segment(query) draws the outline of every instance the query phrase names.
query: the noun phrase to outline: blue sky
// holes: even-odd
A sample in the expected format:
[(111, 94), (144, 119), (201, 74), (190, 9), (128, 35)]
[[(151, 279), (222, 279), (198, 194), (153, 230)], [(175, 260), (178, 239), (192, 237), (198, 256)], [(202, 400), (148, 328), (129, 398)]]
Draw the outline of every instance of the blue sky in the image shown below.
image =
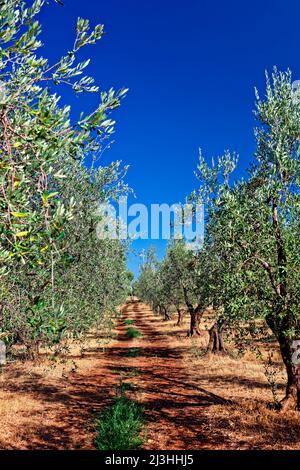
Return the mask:
[[(281, 69), (291, 68), (295, 79), (300, 79), (299, 30), (300, 4), (298, 0), (229, 1), (171, 0), (64, 0), (65, 6), (50, 5), (42, 12), (43, 38), (46, 54), (53, 60), (72, 47), (75, 22), (78, 16), (89, 18), (92, 24), (104, 23), (106, 34), (98, 45), (88, 48), (86, 56), (93, 58), (88, 72), (94, 76), (101, 89), (127, 87), (131, 90), (114, 116), (117, 122), (114, 145), (103, 158), (103, 164), (118, 158), (130, 165), (127, 181), (137, 194), (136, 202), (145, 204), (181, 202), (197, 185), (194, 173), (200, 146), (207, 158), (222, 154), (225, 149), (236, 150), (240, 156), (239, 173), (243, 173), (248, 164), (254, 149), (253, 128), (254, 86), (264, 90), (264, 72), (276, 65)], [(92, 98), (75, 98), (67, 93), (63, 98), (69, 101), (76, 113), (91, 108)], [(133, 248), (138, 251), (152, 244), (156, 245), (159, 256), (163, 255), (165, 243), (141, 240), (133, 242)], [(129, 268), (137, 273), (139, 258), (131, 254), (128, 261)]]

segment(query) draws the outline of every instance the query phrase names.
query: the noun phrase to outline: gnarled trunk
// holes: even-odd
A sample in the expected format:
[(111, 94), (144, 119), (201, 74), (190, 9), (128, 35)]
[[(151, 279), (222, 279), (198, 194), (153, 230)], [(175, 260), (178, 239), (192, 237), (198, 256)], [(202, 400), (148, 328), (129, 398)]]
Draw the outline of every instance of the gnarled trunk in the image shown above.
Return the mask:
[(292, 317), (287, 312), (283, 312), (281, 316), (282, 320), (279, 320), (280, 316), (279, 314), (280, 310), (278, 307), (274, 315), (270, 315), (266, 317), (267, 324), (277, 338), (280, 348), (282, 359), (286, 369), (287, 375), (286, 394), (281, 403), (281, 411), (294, 410), (300, 410), (300, 350), (298, 345), (298, 341), (293, 342), (289, 339), (288, 334), (292, 329), (292, 328), (296, 326), (295, 330), (299, 331), (299, 326), (294, 324)]
[(158, 307), (160, 308), (160, 314), (163, 315), (163, 320), (165, 321), (170, 320), (170, 316), (168, 312), (166, 307), (162, 306)]
[(286, 395), (281, 402), (281, 407), (282, 411), (293, 410), (300, 410), (300, 364), (297, 364), (299, 360), (298, 358), (297, 351), (291, 347), (290, 342), (284, 337), (279, 338), (279, 339), (282, 358), (286, 368), (288, 378), (286, 388)]
[(205, 309), (201, 308), (200, 304), (199, 303), (195, 309), (193, 305), (190, 301), (188, 295), (187, 289), (183, 286), (183, 291), (186, 305), (188, 309), (188, 311), (190, 315), (190, 328), (188, 332), (188, 336), (192, 337), (195, 333), (200, 336), (201, 334), (199, 330), (199, 325)]
[(190, 310), (190, 319), (191, 317), (190, 324), (190, 329), (188, 333), (188, 336), (192, 337), (195, 333), (200, 336), (201, 334), (199, 330), (199, 325), (204, 311), (201, 309), (200, 311), (197, 307), (196, 309)]
[(183, 322), (184, 313), (183, 309), (177, 308), (178, 317), (177, 326), (181, 326)]
[(273, 226), (276, 243), (277, 253), (278, 278), (279, 282), (277, 282), (271, 265), (268, 265), (267, 271), (272, 284), (278, 298), (277, 305), (275, 303), (275, 319), (271, 315), (267, 320), (267, 322), (277, 337), (280, 347), (282, 358), (286, 368), (288, 379), (286, 389), (286, 395), (281, 404), (282, 411), (291, 410), (300, 410), (300, 386), (298, 356), (296, 349), (298, 346), (298, 341), (295, 348), (288, 337), (290, 332), (294, 330), (299, 331), (299, 325), (295, 320), (293, 313), (286, 308), (282, 313), (281, 309), (287, 299), (288, 290), (287, 285), (288, 281), (287, 272), (287, 258), (285, 246), (285, 240), (282, 235), (278, 215), (278, 197), (272, 197)]
[(222, 331), (219, 327), (217, 322), (215, 322), (213, 326), (210, 328), (209, 333), (209, 338), (208, 351), (214, 353), (222, 353), (226, 352), (224, 345), (224, 343)]

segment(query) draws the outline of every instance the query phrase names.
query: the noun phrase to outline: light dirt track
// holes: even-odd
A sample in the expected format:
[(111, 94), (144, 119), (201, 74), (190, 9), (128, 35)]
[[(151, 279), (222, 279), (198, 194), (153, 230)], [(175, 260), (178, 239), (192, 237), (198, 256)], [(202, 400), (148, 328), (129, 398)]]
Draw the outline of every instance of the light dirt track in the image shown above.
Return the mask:
[[(127, 366), (135, 367), (138, 374), (134, 381), (137, 387), (136, 396), (145, 408), (147, 420), (147, 434), (148, 438), (144, 448), (153, 450), (166, 449), (166, 450), (211, 448), (213, 443), (203, 435), (203, 426), (206, 419), (201, 410), (211, 405), (226, 404), (225, 399), (199, 386), (199, 381), (193, 377), (183, 362), (182, 351), (185, 346), (173, 348), (172, 343), (172, 336), (162, 333), (161, 329), (162, 321), (160, 317), (155, 316), (148, 307), (140, 303), (134, 303), (127, 306), (124, 312), (127, 318), (132, 318), (136, 327), (142, 332), (142, 338), (134, 341), (134, 346), (139, 348), (139, 357), (122, 360), (125, 370)], [(122, 354), (122, 347), (118, 351), (114, 348), (114, 354)], [(119, 338), (123, 338), (121, 330)]]
[[(94, 423), (96, 415), (104, 410), (111, 402), (120, 383), (131, 386), (125, 393), (131, 398), (138, 400), (145, 407), (147, 434), (144, 449), (187, 449), (200, 448), (206, 443), (201, 432), (202, 420), (199, 408), (222, 402), (221, 398), (199, 387), (182, 362), (180, 345), (172, 343), (178, 333), (178, 328), (166, 324), (144, 304), (137, 302), (127, 304), (123, 309), (122, 315), (116, 326), (117, 337), (105, 348), (93, 348), (85, 350), (83, 359), (79, 356), (72, 357), (78, 363), (78, 369), (72, 373), (58, 379), (45, 376), (33, 370), (26, 371), (22, 364), (8, 367), (2, 377), (1, 396), (3, 403), (7, 402), (11, 410), (1, 414), (3, 434), (0, 430), (0, 449), (93, 449)], [(127, 339), (125, 318), (133, 319), (134, 325), (143, 335), (137, 339)], [(163, 324), (172, 330), (166, 335), (163, 331)], [(6, 422), (2, 422), (6, 413), (8, 417)], [(138, 353), (135, 358), (129, 352)]]
[[(142, 303), (135, 302), (125, 305), (118, 329), (118, 339), (108, 350), (109, 359), (106, 363), (107, 373), (114, 372), (115, 379), (134, 386), (133, 391), (129, 389), (128, 396), (137, 400), (144, 406), (147, 426), (147, 438), (143, 448), (150, 450), (201, 450), (300, 449), (300, 425), (298, 412), (284, 415), (266, 407), (272, 402), (272, 395), (264, 373), (264, 366), (252, 357), (235, 360), (231, 355), (193, 358), (192, 349), (199, 352), (199, 348), (207, 346), (207, 332), (194, 339), (187, 338), (188, 316), (183, 327), (176, 327), (174, 319), (165, 322)], [(126, 318), (133, 320), (134, 325), (142, 334), (141, 339), (127, 340), (124, 322)], [(284, 393), (284, 376), (278, 386), (278, 396)], [(128, 351), (136, 347), (137, 357), (128, 357)], [(135, 370), (135, 374), (131, 377), (129, 371)]]
[[(199, 387), (182, 362), (180, 345), (174, 346), (173, 340), (179, 329), (166, 324), (144, 304), (137, 302), (127, 304), (123, 309), (122, 315), (116, 326), (117, 337), (105, 348), (93, 348), (85, 350), (83, 361), (79, 355), (72, 358), (78, 363), (78, 370), (59, 379), (52, 379), (33, 370), (26, 373), (22, 364), (8, 367), (2, 377), (1, 398), (13, 409), (7, 413), (7, 422), (2, 423), (4, 431), (0, 436), (0, 449), (93, 449), (94, 423), (96, 415), (101, 412), (110, 404), (120, 383), (130, 386), (126, 392), (129, 397), (137, 400), (145, 407), (147, 434), (144, 449), (187, 449), (200, 448), (206, 443), (201, 432), (202, 420), (199, 408), (222, 402), (221, 398)], [(133, 319), (134, 325), (143, 335), (137, 339), (127, 339), (125, 318)], [(162, 325), (168, 326), (171, 331), (166, 335), (163, 331)], [(139, 354), (132, 358), (131, 352)]]
[[(252, 358), (235, 359), (231, 356), (211, 357), (195, 356), (206, 343), (207, 333), (194, 339), (187, 338), (188, 316), (183, 327), (175, 326), (176, 318), (165, 322), (145, 305), (139, 302), (126, 304), (116, 325), (116, 338), (104, 348), (99, 346), (85, 348), (84, 355), (67, 356), (76, 361), (78, 368), (73, 372), (51, 378), (28, 364), (16, 363), (9, 366), (1, 373), (0, 406), (0, 449), (94, 449), (95, 417), (112, 403), (118, 388), (122, 385), (128, 397), (136, 400), (144, 406), (146, 421), (146, 437), (143, 448), (150, 450), (273, 449), (300, 449), (300, 425), (298, 412), (284, 415), (266, 408), (272, 400), (272, 395), (263, 370), (263, 365)], [(133, 326), (143, 335), (139, 338), (127, 339), (125, 319), (133, 320)], [(284, 379), (279, 385), (279, 394), (284, 394)]]

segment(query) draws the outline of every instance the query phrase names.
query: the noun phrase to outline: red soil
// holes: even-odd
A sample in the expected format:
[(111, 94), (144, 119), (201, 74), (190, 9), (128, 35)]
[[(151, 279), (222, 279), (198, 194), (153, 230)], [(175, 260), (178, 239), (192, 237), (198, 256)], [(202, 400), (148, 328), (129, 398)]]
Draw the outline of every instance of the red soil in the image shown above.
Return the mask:
[[(272, 396), (263, 373), (263, 366), (252, 359), (239, 360), (225, 357), (209, 359), (195, 356), (192, 352), (207, 341), (206, 335), (192, 340), (186, 337), (187, 324), (183, 327), (176, 327), (174, 319), (165, 323), (145, 305), (137, 302), (125, 305), (116, 329), (119, 336), (104, 349), (97, 347), (85, 350), (84, 359), (77, 356), (73, 358), (78, 364), (78, 370), (51, 379), (33, 369), (24, 373), (24, 365), (11, 365), (1, 374), (2, 388), (0, 396), (10, 408), (0, 410), (0, 449), (93, 449), (94, 424), (95, 416), (110, 403), (120, 382), (127, 384), (128, 396), (139, 401), (145, 408), (147, 433), (144, 448), (153, 450), (238, 449), (258, 449), (262, 448), (295, 449), (300, 448), (300, 425), (298, 412), (284, 415), (267, 409), (266, 404), (271, 401)], [(126, 338), (125, 317), (134, 320), (134, 325), (142, 334), (141, 338), (131, 339)], [(282, 383), (279, 383), (279, 394), (283, 393)]]

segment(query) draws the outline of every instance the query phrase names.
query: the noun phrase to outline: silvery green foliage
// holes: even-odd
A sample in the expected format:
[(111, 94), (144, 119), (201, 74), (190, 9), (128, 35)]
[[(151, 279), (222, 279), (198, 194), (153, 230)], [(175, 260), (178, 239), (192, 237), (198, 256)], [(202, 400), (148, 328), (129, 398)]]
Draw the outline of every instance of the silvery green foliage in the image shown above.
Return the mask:
[(154, 248), (150, 247), (147, 252), (143, 261), (140, 267), (140, 271), (138, 280), (134, 284), (134, 291), (135, 295), (144, 301), (150, 304), (155, 308), (157, 296), (156, 291), (157, 283), (156, 274), (157, 268), (159, 264)]
[(202, 157), (198, 168), (201, 185), (200, 190), (194, 194), (207, 204), (207, 219), (206, 248), (212, 256), (212, 265), (216, 270), (215, 280), (220, 279), (220, 283), (215, 283), (215, 302), (226, 306), (227, 317), (242, 319), (270, 317), (279, 319), (291, 314), (295, 321), (294, 327), (287, 332), (289, 337), (297, 326), (299, 298), (297, 286), (299, 279), (299, 180), (300, 107), (293, 99), (291, 73), (278, 73), (275, 69), (271, 80), (267, 78), (267, 98), (260, 99), (257, 92), (256, 115), (260, 124), (255, 133), (257, 141), (256, 158), (251, 166), (247, 180), (241, 180), (230, 186), (222, 168), (222, 161), (227, 160), (228, 175), (236, 166), (236, 156), (230, 157), (228, 153), (209, 169)]
[[(27, 1), (7, 0), (0, 3), (0, 80), (1, 84), (0, 121), (1, 142), (0, 147), (0, 234), (0, 286), (2, 318), (1, 334), (12, 341), (35, 342), (58, 342), (66, 331), (75, 332), (82, 331), (99, 319), (105, 310), (112, 311), (128, 291), (128, 283), (126, 279), (124, 254), (126, 247), (117, 242), (101, 241), (96, 238), (95, 229), (97, 221), (96, 210), (99, 203), (110, 200), (127, 191), (123, 178), (126, 171), (118, 161), (106, 167), (101, 167), (97, 161), (105, 148), (109, 147), (115, 123), (108, 115), (119, 105), (127, 90), (100, 92), (92, 77), (84, 75), (90, 60), (80, 61), (79, 56), (81, 49), (100, 40), (103, 34), (103, 25), (98, 25), (92, 29), (86, 19), (78, 18), (75, 34), (67, 53), (53, 64), (40, 55), (41, 41), (41, 26), (37, 18), (45, 0)], [(94, 111), (86, 115), (82, 113), (77, 121), (72, 120), (69, 106), (62, 104), (58, 93), (61, 87), (69, 87), (76, 93), (94, 93), (96, 104)], [(88, 169), (84, 164), (86, 156), (93, 162)]]
[[(256, 90), (256, 117), (259, 123), (255, 133), (257, 146), (255, 155), (246, 178), (234, 182), (231, 176), (238, 163), (237, 156), (228, 152), (208, 166), (201, 152), (196, 174), (201, 186), (191, 194), (191, 201), (204, 203), (206, 207), (206, 230), (204, 247), (197, 254), (188, 254), (182, 242), (171, 245), (164, 260), (152, 270), (149, 265), (142, 270), (138, 286), (145, 299), (166, 302), (188, 301), (193, 305), (212, 306), (219, 315), (219, 323), (232, 329), (237, 337), (241, 338), (242, 325), (248, 324), (251, 337), (271, 330), (279, 345), (288, 376), (286, 394), (282, 404), (284, 408), (300, 408), (300, 387), (297, 372), (298, 365), (294, 360), (295, 343), (300, 339), (300, 188), (300, 102), (298, 98), (299, 90), (294, 88), (291, 72), (278, 72), (275, 68), (271, 77), (267, 77), (266, 96), (262, 98)], [(180, 286), (185, 294), (183, 299), (178, 290)], [(260, 327), (263, 320), (265, 328)]]
[(216, 206), (209, 227), (209, 232), (215, 245), (219, 248), (219, 259), (224, 262), (225, 284), (228, 288), (223, 300), (231, 316), (241, 318), (264, 317), (273, 325), (274, 333), (281, 337), (283, 327), (285, 336), (291, 340), (297, 336), (299, 317), (299, 292), (298, 288), (299, 276), (299, 179), (300, 107), (294, 103), (290, 73), (279, 73), (275, 71), (272, 76), (272, 80), (267, 79), (267, 95), (265, 99), (257, 98), (256, 115), (261, 124), (256, 131), (257, 146), (256, 159), (251, 167), (247, 181), (239, 181), (231, 188), (225, 189), (219, 202)]
[[(299, 384), (297, 380), (295, 365), (292, 360), (292, 343), (300, 337), (300, 293), (299, 289), (300, 271), (299, 244), (300, 240), (299, 221), (300, 193), (299, 188), (300, 178), (299, 148), (300, 140), (300, 103), (294, 99), (291, 72), (279, 72), (275, 69), (270, 79), (267, 75), (267, 95), (262, 99), (256, 91), (257, 100), (255, 113), (259, 124), (255, 132), (257, 144), (256, 154), (247, 179), (236, 182), (233, 186), (229, 186), (226, 181), (218, 188), (212, 190), (209, 205), (209, 217), (207, 229), (207, 249), (210, 253), (214, 282), (209, 292), (213, 299), (215, 305), (222, 307), (225, 321), (238, 327), (241, 321), (264, 320), (278, 341), (288, 376), (287, 392), (284, 406), (295, 408), (299, 402)], [(205, 184), (211, 180), (204, 175)]]
[(200, 297), (200, 291), (202, 288), (202, 284), (200, 284), (195, 266), (197, 262), (197, 257), (193, 251), (189, 249), (183, 240), (174, 240), (169, 244), (165, 258), (160, 263), (153, 255), (153, 251), (150, 251), (147, 256), (146, 261), (142, 266), (138, 280), (135, 287), (138, 296), (145, 301), (152, 305), (155, 310), (164, 310), (168, 311), (171, 307), (179, 308), (184, 304), (186, 309), (188, 305), (197, 304)]

